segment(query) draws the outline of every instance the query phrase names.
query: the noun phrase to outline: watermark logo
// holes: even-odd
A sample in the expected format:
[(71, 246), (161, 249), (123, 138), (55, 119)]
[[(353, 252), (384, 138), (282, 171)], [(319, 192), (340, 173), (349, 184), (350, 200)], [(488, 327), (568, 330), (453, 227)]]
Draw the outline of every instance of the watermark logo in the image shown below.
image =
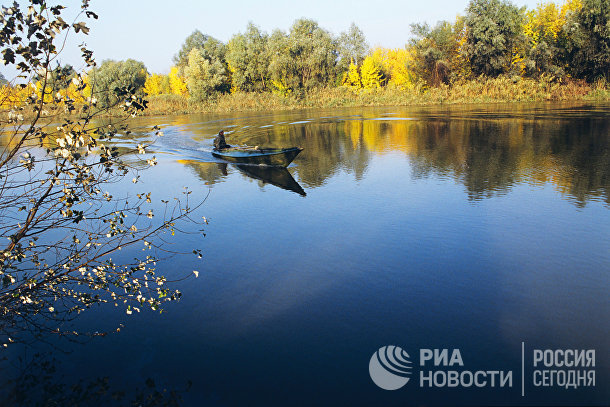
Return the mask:
[(412, 367), (409, 354), (401, 348), (396, 346), (391, 345), (389, 346), (384, 346), (374, 353), (369, 362), (369, 371), (371, 378), (376, 385), (385, 390), (396, 390), (403, 387), (409, 381)]
[[(525, 342), (521, 342), (521, 369), (520, 376), (517, 369), (502, 369), (497, 366), (487, 366), (490, 362), (475, 349), (470, 349), (465, 352), (458, 348), (421, 348), (417, 350), (411, 348), (412, 357), (402, 348), (392, 345), (380, 347), (369, 360), (369, 373), (372, 380), (379, 388), (386, 390), (399, 390), (412, 380), (410, 396), (419, 397), (416, 393), (433, 389), (468, 389), (472, 392), (482, 389), (498, 389), (505, 397), (508, 393), (516, 400), (517, 391), (513, 391), (515, 381), (520, 379), (521, 397), (526, 397), (526, 385), (533, 386), (537, 393), (551, 389), (561, 391), (568, 395), (570, 391), (585, 388), (594, 391), (599, 384), (596, 369), (599, 365), (595, 348), (537, 348), (526, 353)], [(515, 367), (514, 356), (511, 365)], [(576, 400), (576, 394), (572, 398)]]

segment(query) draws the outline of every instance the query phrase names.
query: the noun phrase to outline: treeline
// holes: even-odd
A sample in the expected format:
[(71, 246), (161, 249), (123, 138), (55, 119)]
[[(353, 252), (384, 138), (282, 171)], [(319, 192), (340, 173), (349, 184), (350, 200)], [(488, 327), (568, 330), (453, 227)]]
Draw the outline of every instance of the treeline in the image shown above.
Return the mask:
[[(176, 54), (169, 75), (149, 74), (143, 63), (132, 60), (122, 61), (106, 61), (88, 73), (88, 95), (101, 103), (109, 103), (114, 96), (112, 90), (121, 86), (131, 86), (150, 96), (169, 95), (193, 102), (209, 102), (224, 94), (237, 93), (271, 93), (299, 98), (315, 90), (339, 87), (354, 89), (392, 88), (420, 93), (428, 89), (502, 77), (515, 82), (523, 78), (542, 79), (546, 83), (564, 83), (574, 79), (606, 84), (610, 78), (610, 2), (606, 0), (567, 0), (561, 4), (550, 2), (542, 3), (534, 9), (520, 8), (506, 0), (471, 0), (463, 16), (458, 16), (454, 22), (442, 21), (435, 25), (415, 24), (411, 26), (413, 37), (402, 49), (369, 48), (362, 31), (354, 24), (345, 32), (335, 35), (308, 19), (296, 20), (288, 32), (276, 29), (269, 35), (250, 22), (245, 32), (234, 35), (226, 44), (197, 30), (188, 37)], [(33, 88), (51, 98), (57, 92), (70, 93), (70, 67), (57, 67), (43, 92), (40, 80), (22, 92), (28, 93)], [(5, 85), (0, 101), (4, 105), (10, 104), (16, 91)]]
[(26, 100), (32, 100), (32, 94), (37, 98), (43, 98), (49, 108), (55, 102), (61, 104), (66, 99), (79, 104), (92, 103), (104, 107), (111, 106), (123, 96), (119, 89), (124, 88), (131, 88), (137, 92), (142, 92), (148, 77), (148, 72), (144, 63), (130, 59), (125, 61), (106, 60), (99, 67), (95, 66), (89, 72), (79, 75), (71, 65), (58, 66), (42, 75), (35, 75), (29, 83), (14, 86), (7, 82), (0, 88), (0, 107), (9, 108), (16, 106), (22, 106)]
[[(568, 78), (581, 79), (591, 82), (610, 79), (610, 3), (606, 0), (566, 0), (563, 4), (543, 3), (531, 11), (504, 0), (471, 0), (464, 15), (451, 22), (443, 21), (432, 27), (426, 24), (412, 24), (413, 39), (402, 49), (370, 49), (361, 30), (353, 23), (348, 31), (336, 36), (320, 27), (315, 21), (306, 19), (296, 20), (288, 32), (276, 30), (269, 35), (251, 23), (244, 33), (234, 35), (227, 44), (197, 31), (187, 38), (174, 60), (175, 65), (169, 75), (151, 75), (146, 82), (145, 91), (150, 95), (177, 93), (201, 102), (219, 93), (236, 92), (269, 92), (298, 95), (315, 88), (346, 86), (354, 88), (377, 88), (387, 86), (405, 89), (422, 89), (482, 77), (494, 78), (503, 75), (536, 78), (544, 75), (560, 82)], [(182, 86), (171, 85), (181, 79)]]

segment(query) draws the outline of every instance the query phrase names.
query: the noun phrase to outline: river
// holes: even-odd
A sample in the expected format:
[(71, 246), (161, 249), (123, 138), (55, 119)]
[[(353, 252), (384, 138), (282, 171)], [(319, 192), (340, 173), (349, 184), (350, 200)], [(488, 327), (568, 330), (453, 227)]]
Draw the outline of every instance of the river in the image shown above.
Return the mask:
[[(130, 315), (113, 307), (94, 308), (78, 322), (84, 327), (103, 330), (125, 325), (121, 333), (71, 346), (69, 355), (57, 355), (57, 370), (66, 378), (110, 376), (113, 386), (142, 387), (148, 377), (163, 388), (180, 389), (193, 382), (183, 396), (187, 405), (558, 405), (607, 405), (610, 401), (610, 299), (610, 104), (510, 104), (412, 108), (392, 107), (135, 118), (136, 142), (151, 139), (150, 127), (159, 124), (164, 134), (152, 148), (160, 164), (141, 173), (141, 189), (152, 191), (154, 197), (174, 196), (187, 186), (196, 200), (206, 199), (200, 211), (209, 221), (202, 234), (177, 234), (170, 242), (181, 249), (201, 248), (203, 260), (178, 255), (158, 264), (158, 271), (171, 277), (198, 270), (199, 277), (174, 284), (184, 293), (181, 301), (166, 305), (164, 314), (148, 312)], [(242, 168), (222, 162), (211, 155), (213, 136), (224, 129), (228, 143), (280, 147), (298, 146), (305, 149), (285, 171)], [(406, 386), (393, 391), (380, 389), (369, 367), (376, 351), (387, 345), (400, 346), (409, 356), (413, 371)], [(583, 365), (574, 369), (595, 373), (595, 384), (588, 377), (576, 387), (550, 385), (546, 371), (566, 369), (556, 364), (568, 349), (576, 352)], [(551, 351), (555, 362), (545, 367), (544, 351)], [(121, 189), (134, 191), (129, 179)], [(460, 375), (456, 386), (449, 380)]]

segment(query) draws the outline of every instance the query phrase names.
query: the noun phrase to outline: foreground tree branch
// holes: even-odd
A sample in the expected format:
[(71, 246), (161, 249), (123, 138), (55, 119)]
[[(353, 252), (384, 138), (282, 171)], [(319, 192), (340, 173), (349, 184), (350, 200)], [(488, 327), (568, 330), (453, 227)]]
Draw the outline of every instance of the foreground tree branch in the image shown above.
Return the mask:
[[(144, 191), (133, 196), (115, 197), (109, 190), (132, 174), (134, 184), (138, 183), (139, 171), (156, 164), (156, 159), (147, 154), (145, 145), (127, 148), (115, 146), (115, 138), (130, 136), (127, 119), (146, 109), (146, 101), (130, 86), (107, 89), (96, 86), (93, 53), (81, 45), (83, 61), (90, 71), (73, 74), (70, 94), (54, 93), (54, 83), (58, 78), (52, 64), (66, 45), (68, 36), (85, 35), (90, 31), (81, 19), (98, 18), (89, 8), (88, 0), (82, 1), (80, 12), (70, 25), (62, 17), (65, 7), (40, 0), (30, 0), (29, 6), (23, 7), (16, 3), (0, 12), (0, 45), (4, 63), (13, 66), (19, 73), (12, 86), (29, 93), (25, 100), (15, 104), (8, 112), (0, 112), (0, 235), (9, 240), (0, 251), (0, 344), (6, 346), (30, 331), (38, 335), (45, 332), (81, 334), (73, 331), (62, 331), (62, 324), (93, 305), (108, 302), (124, 306), (129, 314), (143, 307), (159, 310), (163, 302), (180, 298), (180, 292), (166, 287), (167, 278), (156, 273), (157, 257), (153, 254), (164, 249), (163, 233), (174, 232), (180, 223), (197, 223), (190, 216), (203, 202), (192, 205), (189, 200), (190, 190), (180, 199), (165, 202), (165, 213), (160, 217), (155, 215), (150, 192)], [(146, 255), (128, 260), (118, 253), (120, 249), (142, 244)], [(123, 117), (102, 123), (97, 117), (110, 111), (124, 111)], [(156, 137), (163, 135), (156, 126), (150, 133)], [(97, 98), (103, 94), (105, 103), (98, 106)], [(135, 163), (131, 162), (135, 153), (141, 158)]]

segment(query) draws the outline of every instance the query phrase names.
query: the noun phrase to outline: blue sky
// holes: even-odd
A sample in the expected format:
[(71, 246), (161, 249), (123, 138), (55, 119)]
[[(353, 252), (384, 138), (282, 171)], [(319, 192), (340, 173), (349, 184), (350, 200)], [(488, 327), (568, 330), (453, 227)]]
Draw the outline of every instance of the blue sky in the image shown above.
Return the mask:
[[(100, 19), (90, 24), (91, 32), (85, 39), (98, 61), (109, 59), (121, 60), (131, 58), (144, 62), (150, 73), (168, 73), (172, 63), (172, 58), (177, 52), (186, 37), (197, 29), (226, 43), (233, 34), (245, 31), (248, 21), (252, 22), (268, 33), (277, 28), (287, 31), (296, 19), (304, 17), (316, 20), (320, 26), (336, 35), (348, 29), (353, 21), (364, 33), (370, 46), (404, 47), (410, 36), (409, 24), (417, 22), (427, 22), (431, 24), (441, 20), (453, 21), (458, 13), (463, 15), (469, 0), (401, 0), (372, 1), (368, 0), (308, 0), (302, 1), (268, 0), (249, 1), (243, 0), (226, 0), (206, 1), (184, 0), (91, 0), (91, 9), (99, 15)], [(65, 52), (61, 62), (79, 66), (78, 52)], [(540, 0), (512, 0), (515, 5), (534, 8)], [(78, 9), (80, 1), (68, 0), (62, 1)], [(1, 0), (2, 4), (12, 3), (12, 0)], [(3, 73), (7, 68), (0, 67)]]

